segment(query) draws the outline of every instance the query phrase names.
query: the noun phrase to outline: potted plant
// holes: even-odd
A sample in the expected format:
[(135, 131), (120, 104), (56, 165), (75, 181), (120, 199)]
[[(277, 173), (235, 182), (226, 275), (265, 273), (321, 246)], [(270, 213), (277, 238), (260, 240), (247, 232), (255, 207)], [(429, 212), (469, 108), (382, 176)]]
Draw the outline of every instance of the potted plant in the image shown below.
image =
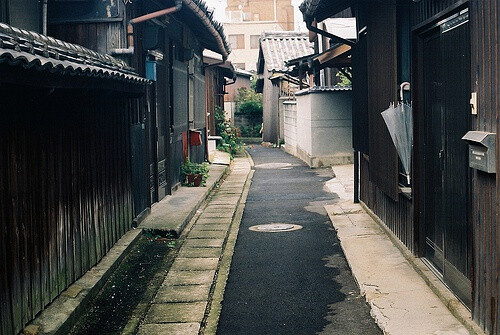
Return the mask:
[(181, 169), (181, 177), (184, 181), (183, 185), (190, 186), (205, 186), (208, 176), (208, 164), (204, 163), (200, 164), (191, 162), (188, 157), (185, 163), (182, 164)]

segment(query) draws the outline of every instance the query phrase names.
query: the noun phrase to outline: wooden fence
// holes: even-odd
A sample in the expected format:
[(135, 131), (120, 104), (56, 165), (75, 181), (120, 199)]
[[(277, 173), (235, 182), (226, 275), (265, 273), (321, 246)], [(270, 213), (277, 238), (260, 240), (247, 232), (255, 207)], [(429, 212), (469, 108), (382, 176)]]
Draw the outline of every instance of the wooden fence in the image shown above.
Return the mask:
[(59, 90), (39, 89), (0, 85), (2, 108), (0, 117), (0, 335), (9, 335), (17, 333), (60, 293), (99, 261), (120, 237), (129, 229), (132, 218), (132, 210), (128, 99), (110, 93), (106, 96), (96, 91)]

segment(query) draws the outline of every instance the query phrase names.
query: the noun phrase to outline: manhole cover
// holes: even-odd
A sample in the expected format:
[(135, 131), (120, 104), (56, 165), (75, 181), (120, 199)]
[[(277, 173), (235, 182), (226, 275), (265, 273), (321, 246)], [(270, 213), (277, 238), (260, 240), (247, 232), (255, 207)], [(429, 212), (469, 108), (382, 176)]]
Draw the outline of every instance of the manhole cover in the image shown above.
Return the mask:
[(270, 224), (265, 224), (252, 226), (248, 229), (252, 231), (263, 232), (285, 232), (297, 230), (304, 228), (302, 226), (293, 224), (277, 223), (272, 223)]

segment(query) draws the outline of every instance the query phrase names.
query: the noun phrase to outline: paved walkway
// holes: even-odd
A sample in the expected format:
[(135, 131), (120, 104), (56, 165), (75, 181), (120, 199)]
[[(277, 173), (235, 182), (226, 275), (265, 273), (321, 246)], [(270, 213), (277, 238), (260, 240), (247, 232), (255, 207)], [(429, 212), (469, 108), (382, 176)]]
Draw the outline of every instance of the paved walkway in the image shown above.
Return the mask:
[(311, 169), (300, 160), (278, 149), (256, 146), (249, 151), (255, 163), (255, 171), (240, 228), (225, 292), (217, 335), (311, 335), (315, 334), (332, 335), (380, 335), (381, 331), (370, 317), (370, 310), (356, 285), (323, 205), (333, 203), (338, 196), (324, 189), (324, 183), (334, 177), (331, 168)]
[(234, 218), (240, 204), (245, 187), (249, 181), (250, 165), (248, 157), (235, 157), (232, 171), (210, 199), (206, 207), (200, 209), (194, 225), (190, 228), (175, 260), (156, 295), (148, 312), (137, 334), (197, 335), (200, 331), (201, 326), (206, 324), (211, 306), (211, 296), (216, 288), (217, 279), (222, 271), (220, 266), (224, 259), (222, 256), (232, 229)]
[(230, 162), (230, 158), (228, 153), (217, 151), (218, 163), (210, 165), (209, 177), (206, 182), (207, 187), (181, 187), (175, 191), (173, 195), (168, 195), (152, 208), (151, 212), (139, 226), (139, 228), (170, 232), (176, 236), (180, 235), (186, 226), (193, 217), (198, 209), (208, 197), (213, 189), (226, 172)]
[[(352, 200), (353, 196), (353, 165), (332, 167), (337, 177), (326, 184), (331, 190), (339, 195), (340, 199), (334, 204), (325, 206), (335, 229), (350, 266), (360, 288), (371, 308), (371, 314), (385, 334), (403, 335), (460, 334), (469, 334), (468, 330), (452, 314), (449, 310), (415, 270), (414, 266), (409, 263), (408, 258), (423, 272), (429, 272), (421, 260), (414, 257), (408, 252), (404, 256), (381, 227), (359, 204), (354, 204)], [(442, 294), (446, 295), (445, 300), (450, 306), (461, 309), (464, 318), (468, 318), (471, 325), (471, 333), (483, 333), (470, 322), (470, 314), (461, 304), (442, 284), (434, 275), (428, 274), (436, 287), (441, 285)]]

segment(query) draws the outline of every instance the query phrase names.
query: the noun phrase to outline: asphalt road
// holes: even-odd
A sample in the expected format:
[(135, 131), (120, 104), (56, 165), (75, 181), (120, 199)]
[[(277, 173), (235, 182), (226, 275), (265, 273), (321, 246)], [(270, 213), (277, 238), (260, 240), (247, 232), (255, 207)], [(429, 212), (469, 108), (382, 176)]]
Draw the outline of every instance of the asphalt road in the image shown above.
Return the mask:
[[(217, 334), (222, 335), (250, 334), (254, 335), (277, 334), (299, 335), (326, 334), (359, 335), (382, 334), (369, 315), (369, 308), (358, 290), (326, 212), (323, 206), (334, 202), (338, 197), (324, 189), (324, 183), (333, 177), (331, 168), (310, 169), (299, 160), (277, 149), (257, 146), (249, 151), (255, 163), (255, 172), (240, 228), (224, 298)], [(301, 225), (302, 229), (291, 231), (269, 232), (251, 231), (250, 226), (278, 223)]]

